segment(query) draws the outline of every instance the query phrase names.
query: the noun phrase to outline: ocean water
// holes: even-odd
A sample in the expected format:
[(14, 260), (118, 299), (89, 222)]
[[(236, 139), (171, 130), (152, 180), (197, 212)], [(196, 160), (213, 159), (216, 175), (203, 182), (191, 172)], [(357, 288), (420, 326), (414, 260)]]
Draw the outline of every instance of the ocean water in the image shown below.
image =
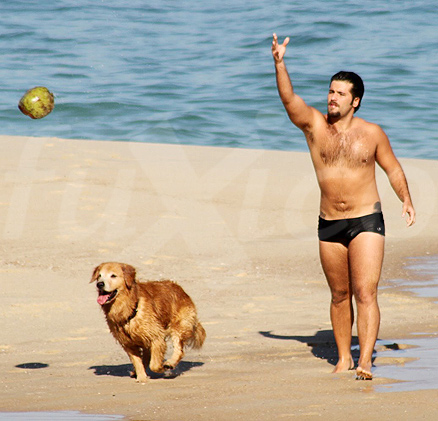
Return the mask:
[[(421, 332), (413, 334), (411, 339), (397, 339), (377, 342), (379, 350), (375, 356), (379, 357), (393, 358), (399, 364), (380, 365), (378, 362), (375, 372), (376, 376), (397, 380), (396, 383), (377, 386), (375, 390), (382, 392), (395, 392), (434, 389), (438, 389), (438, 333), (426, 334)], [(437, 272), (438, 262), (438, 256), (428, 256), (409, 258), (407, 268), (413, 276), (409, 280), (403, 279), (395, 279), (391, 281), (389, 288), (395, 285), (420, 297), (432, 299), (438, 304), (438, 276)], [(401, 346), (392, 346), (384, 348), (385, 342), (391, 344), (401, 344)]]
[[(435, 0), (374, 0), (370, 1), (356, 0), (332, 2), (321, 0), (272, 1), (258, 0), (211, 0), (204, 2), (189, 0), (163, 0), (159, 2), (143, 0), (62, 0), (43, 2), (36, 0), (0, 2), (0, 134), (167, 143), (304, 151), (306, 147), (302, 134), (288, 121), (277, 93), (270, 47), (273, 32), (277, 33), (281, 41), (287, 36), (291, 37), (286, 60), (296, 91), (310, 104), (325, 112), (328, 79), (340, 69), (358, 72), (365, 81), (366, 91), (358, 116), (380, 124), (389, 136), (397, 156), (438, 159), (438, 31), (438, 13)], [(26, 90), (37, 85), (47, 86), (56, 96), (56, 109), (43, 120), (32, 120), (18, 112), (17, 103)]]

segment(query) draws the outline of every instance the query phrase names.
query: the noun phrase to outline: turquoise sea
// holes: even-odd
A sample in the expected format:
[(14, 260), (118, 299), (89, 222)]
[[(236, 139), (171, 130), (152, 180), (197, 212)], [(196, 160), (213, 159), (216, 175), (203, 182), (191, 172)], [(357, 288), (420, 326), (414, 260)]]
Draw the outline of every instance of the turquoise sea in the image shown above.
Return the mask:
[[(272, 33), (276, 31), (281, 41), (287, 36), (291, 37), (286, 59), (296, 91), (310, 104), (324, 112), (329, 77), (339, 70), (354, 70), (364, 78), (366, 90), (359, 116), (382, 125), (390, 138), (397, 156), (438, 159), (438, 11), (435, 0), (369, 0), (331, 1), (315, 0), (278, 1), (244, 0), (211, 0), (203, 2), (191, 0), (146, 1), (142, 0), (54, 0), (45, 2), (16, 0), (0, 2), (0, 134), (131, 141), (304, 151), (306, 147), (301, 132), (288, 121), (277, 94), (270, 48)], [(37, 85), (47, 86), (56, 96), (56, 107), (52, 114), (41, 120), (32, 120), (18, 112), (17, 103), (26, 90)]]

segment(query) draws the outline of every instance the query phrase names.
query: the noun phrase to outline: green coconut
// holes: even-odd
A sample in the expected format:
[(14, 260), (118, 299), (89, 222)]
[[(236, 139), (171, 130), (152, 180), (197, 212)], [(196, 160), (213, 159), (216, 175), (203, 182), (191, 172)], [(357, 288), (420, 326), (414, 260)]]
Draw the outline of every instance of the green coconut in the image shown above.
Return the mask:
[(28, 90), (19, 101), (18, 107), (22, 113), (34, 119), (40, 119), (48, 115), (54, 108), (54, 95), (45, 87), (39, 86)]

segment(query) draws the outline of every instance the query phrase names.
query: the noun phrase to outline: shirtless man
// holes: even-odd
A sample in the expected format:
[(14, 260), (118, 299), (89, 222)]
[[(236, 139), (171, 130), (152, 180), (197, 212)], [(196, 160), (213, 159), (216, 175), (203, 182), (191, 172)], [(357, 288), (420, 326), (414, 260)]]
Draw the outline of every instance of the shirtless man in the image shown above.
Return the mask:
[(295, 93), (283, 59), (289, 39), (280, 44), (274, 33), (272, 47), (272, 52), (275, 64), (277, 85), (280, 97), (290, 119), (305, 135), (321, 192), (318, 232), (321, 264), (331, 291), (330, 315), (338, 351), (338, 362), (334, 369), (335, 373), (355, 368), (351, 352), (351, 341), (354, 316), (352, 301), (354, 296), (357, 307), (357, 330), (359, 339), (360, 353), (356, 374), (358, 379), (372, 379), (372, 356), (380, 324), (380, 313), (377, 300), (377, 290), (384, 254), (384, 224), (375, 176), (376, 161), (387, 175), (390, 183), (402, 203), (402, 217), (406, 217), (407, 227), (415, 223), (415, 212), (404, 173), (393, 152), (387, 136), (379, 126), (354, 116), (360, 105), (364, 90), (362, 79), (356, 74), (349, 72), (340, 72), (331, 79), (327, 100), (327, 115), (323, 114), (307, 104)]

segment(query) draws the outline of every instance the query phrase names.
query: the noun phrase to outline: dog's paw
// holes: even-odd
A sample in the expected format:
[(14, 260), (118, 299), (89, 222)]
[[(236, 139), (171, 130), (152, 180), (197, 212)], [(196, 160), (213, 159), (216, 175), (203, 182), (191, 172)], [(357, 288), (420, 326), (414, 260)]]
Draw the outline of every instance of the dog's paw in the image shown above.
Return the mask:
[(162, 365), (158, 365), (160, 366), (156, 365), (156, 366), (150, 365), (149, 367), (152, 372), (157, 373), (163, 373), (165, 371), (165, 367)]
[(165, 361), (163, 365), (164, 370), (171, 370), (175, 369), (175, 365), (167, 361)]
[(147, 376), (137, 376), (136, 381), (138, 383), (147, 383), (148, 379)]

